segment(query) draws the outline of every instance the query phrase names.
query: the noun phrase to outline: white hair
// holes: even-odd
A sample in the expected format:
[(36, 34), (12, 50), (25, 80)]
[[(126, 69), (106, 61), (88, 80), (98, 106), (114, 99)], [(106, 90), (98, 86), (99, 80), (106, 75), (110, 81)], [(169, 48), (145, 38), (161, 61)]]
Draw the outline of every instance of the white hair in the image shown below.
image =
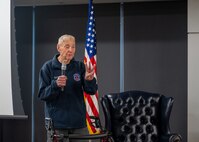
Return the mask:
[(67, 40), (74, 40), (75, 42), (75, 37), (71, 35), (65, 34), (66, 35), (61, 35), (63, 36), (59, 37), (58, 42), (58, 44), (61, 44)]

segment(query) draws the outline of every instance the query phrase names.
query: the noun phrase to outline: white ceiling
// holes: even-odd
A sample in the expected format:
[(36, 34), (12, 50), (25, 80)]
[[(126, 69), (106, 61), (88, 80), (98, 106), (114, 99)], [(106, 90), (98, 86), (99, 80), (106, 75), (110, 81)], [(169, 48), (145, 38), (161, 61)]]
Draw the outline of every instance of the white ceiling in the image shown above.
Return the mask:
[[(14, 5), (17, 6), (33, 6), (50, 5), (65, 5), (82, 4), (87, 4), (89, 0), (12, 0), (14, 1)], [(129, 2), (139, 2), (156, 1), (175, 1), (173, 0), (93, 0), (93, 3), (112, 3)]]

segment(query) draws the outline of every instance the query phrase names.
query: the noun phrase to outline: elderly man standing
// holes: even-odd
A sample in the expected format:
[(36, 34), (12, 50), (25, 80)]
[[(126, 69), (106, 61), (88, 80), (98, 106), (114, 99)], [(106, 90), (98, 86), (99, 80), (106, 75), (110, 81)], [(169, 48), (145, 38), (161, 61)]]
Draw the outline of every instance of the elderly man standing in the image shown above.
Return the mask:
[[(59, 135), (66, 136), (66, 138), (68, 134), (89, 134), (86, 125), (86, 109), (84, 100), (83, 91), (89, 94), (95, 94), (97, 90), (96, 80), (94, 76), (94, 72), (95, 66), (88, 65), (74, 59), (76, 48), (75, 41), (75, 37), (71, 35), (62, 35), (58, 40), (57, 49), (58, 53), (50, 60), (45, 63), (42, 67), (40, 71), (39, 78), (39, 89), (38, 98), (45, 102), (45, 111), (47, 134), (47, 142), (70, 142), (68, 138), (61, 139), (52, 137), (52, 135)], [(78, 140), (70, 141), (71, 142), (78, 142)], [(82, 142), (84, 140), (79, 140)]]

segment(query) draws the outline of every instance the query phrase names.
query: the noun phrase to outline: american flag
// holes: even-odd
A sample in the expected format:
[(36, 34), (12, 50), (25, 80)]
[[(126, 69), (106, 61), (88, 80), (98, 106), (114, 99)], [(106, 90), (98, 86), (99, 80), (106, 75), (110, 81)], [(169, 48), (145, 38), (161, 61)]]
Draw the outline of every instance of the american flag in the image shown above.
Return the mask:
[[(93, 0), (89, 0), (89, 4), (88, 19), (86, 37), (85, 53), (84, 62), (87, 64), (91, 64), (92, 67), (94, 64), (97, 65), (96, 54), (97, 53), (96, 46), (96, 32), (95, 27), (96, 27), (95, 23), (94, 10), (93, 4)], [(100, 121), (99, 119), (99, 115), (98, 96), (98, 92), (94, 95), (90, 96), (92, 95), (86, 94), (84, 91), (84, 95), (86, 106), (86, 116), (87, 126), (90, 134), (95, 134), (100, 132), (100, 129), (98, 125)], [(96, 71), (96, 67), (95, 69), (95, 73), (94, 75), (97, 80)]]

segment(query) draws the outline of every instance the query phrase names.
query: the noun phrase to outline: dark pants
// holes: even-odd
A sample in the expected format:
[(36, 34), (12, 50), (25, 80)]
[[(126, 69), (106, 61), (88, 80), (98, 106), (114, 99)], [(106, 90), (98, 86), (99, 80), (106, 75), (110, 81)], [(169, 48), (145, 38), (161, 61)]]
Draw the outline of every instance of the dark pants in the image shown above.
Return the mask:
[(89, 134), (87, 128), (85, 127), (86, 128), (74, 129), (68, 129), (64, 130), (60, 129), (62, 130), (56, 129), (54, 131), (54, 135), (56, 135), (60, 137), (56, 137), (52, 138), (52, 132), (48, 130), (47, 131), (47, 142), (89, 142), (89, 140), (70, 140), (67, 138), (68, 134)]

